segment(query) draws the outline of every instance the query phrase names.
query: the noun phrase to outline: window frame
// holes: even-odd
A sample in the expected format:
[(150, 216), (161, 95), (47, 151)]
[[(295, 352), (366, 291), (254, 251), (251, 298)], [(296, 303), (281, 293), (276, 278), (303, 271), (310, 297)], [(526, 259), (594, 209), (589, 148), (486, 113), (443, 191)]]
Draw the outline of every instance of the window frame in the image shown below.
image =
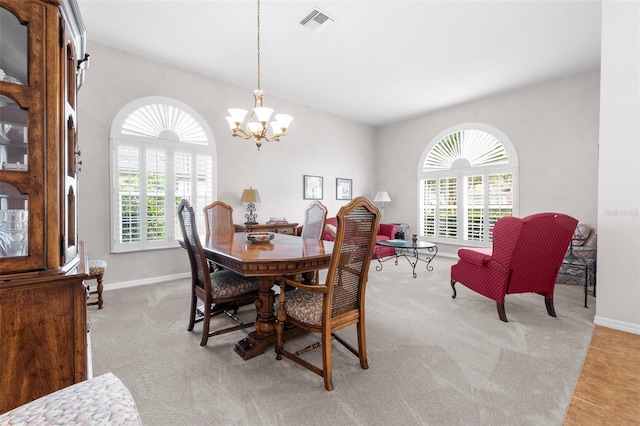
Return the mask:
[[(509, 138), (498, 129), (483, 123), (463, 123), (446, 129), (433, 138), (425, 148), (418, 164), (417, 179), (417, 228), (419, 235), (434, 243), (476, 247), (487, 247), (491, 245), (491, 238), (492, 218), (490, 214), (490, 193), (488, 189), (490, 176), (504, 174), (512, 174), (512, 215), (519, 216), (519, 177), (518, 156), (515, 147)], [(454, 166), (444, 169), (424, 169), (425, 162), (434, 147), (450, 134), (466, 130), (478, 130), (493, 136), (501, 143), (506, 152), (508, 159), (507, 163), (495, 164), (485, 164), (478, 166)], [(482, 176), (482, 183), (484, 190), (482, 208), (483, 212), (482, 235), (481, 240), (467, 239), (468, 227), (465, 220), (469, 207), (466, 201), (467, 197), (466, 177)], [(447, 238), (441, 237), (440, 222), (441, 218), (439, 183), (441, 179), (456, 179), (456, 222), (456, 238)], [(432, 210), (435, 209), (432, 226), (434, 235), (425, 235), (423, 231), (423, 213), (424, 207), (422, 198), (423, 184), (424, 180), (435, 180), (435, 193), (429, 194), (434, 202)]]
[[(177, 177), (179, 173), (175, 163), (176, 154), (187, 154), (190, 158), (190, 193), (186, 196), (191, 202), (195, 209), (201, 209), (217, 198), (217, 159), (214, 139), (211, 131), (202, 117), (189, 106), (170, 98), (155, 96), (137, 99), (124, 106), (118, 113), (112, 122), (110, 140), (110, 244), (112, 253), (123, 253), (179, 247), (180, 231), (173, 203), (179, 195)], [(123, 125), (129, 116), (147, 105), (164, 105), (178, 109), (191, 118), (203, 129), (205, 140), (181, 142), (177, 132), (170, 133), (164, 130), (156, 136), (148, 135), (136, 135), (123, 132)], [(119, 149), (126, 146), (138, 150), (139, 160), (138, 192), (140, 200), (140, 237), (138, 241), (123, 242), (121, 231), (120, 202), (121, 193), (120, 188)], [(165, 226), (164, 238), (157, 240), (149, 239), (146, 218), (147, 208), (147, 153), (151, 150), (159, 150), (164, 152), (164, 212), (163, 221)], [(204, 194), (199, 194), (199, 179), (198, 166), (199, 156), (205, 156), (206, 168)], [(197, 224), (204, 227), (204, 216), (201, 223)], [(211, 176), (206, 176), (210, 167)]]

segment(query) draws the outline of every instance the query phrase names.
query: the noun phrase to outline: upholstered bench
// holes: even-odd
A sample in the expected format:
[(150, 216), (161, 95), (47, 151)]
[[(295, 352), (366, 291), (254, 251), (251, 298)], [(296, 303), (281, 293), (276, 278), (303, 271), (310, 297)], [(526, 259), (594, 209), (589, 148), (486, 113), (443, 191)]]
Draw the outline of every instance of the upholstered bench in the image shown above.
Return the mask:
[(112, 372), (80, 382), (44, 396), (0, 415), (0, 425), (107, 425), (111, 426), (120, 425), (142, 425), (134, 399), (126, 387)]
[(94, 260), (89, 260), (88, 264), (89, 268), (89, 276), (85, 281), (93, 280), (97, 280), (97, 286), (96, 290), (91, 291), (89, 285), (87, 285), (88, 292), (89, 296), (93, 295), (97, 295), (97, 299), (95, 301), (91, 301), (86, 304), (89, 306), (94, 305), (98, 305), (98, 309), (102, 309), (103, 303), (103, 277), (106, 272), (107, 266), (107, 262), (103, 260), (98, 259)]

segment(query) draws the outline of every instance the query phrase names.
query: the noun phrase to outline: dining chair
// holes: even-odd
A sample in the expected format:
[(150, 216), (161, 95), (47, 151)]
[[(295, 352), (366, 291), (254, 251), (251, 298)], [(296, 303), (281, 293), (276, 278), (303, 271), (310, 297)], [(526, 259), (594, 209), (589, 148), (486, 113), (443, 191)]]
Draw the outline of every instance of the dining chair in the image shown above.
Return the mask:
[[(320, 201), (313, 201), (305, 210), (305, 216), (302, 231), (300, 236), (303, 238), (307, 238), (319, 240), (323, 237), (327, 213), (327, 209)], [(316, 270), (313, 274), (315, 283), (319, 283), (319, 271)]]
[[(245, 302), (249, 298), (257, 298), (259, 283), (256, 278), (246, 278), (236, 273), (226, 269), (210, 272), (206, 257), (198, 235), (194, 210), (187, 199), (183, 199), (178, 208), (179, 219), (184, 245), (187, 251), (190, 263), (192, 279), (191, 308), (188, 331), (192, 331), (196, 322), (203, 321), (203, 330), (200, 346), (206, 345), (209, 337), (254, 326), (253, 323), (243, 323), (236, 315), (241, 301)], [(214, 331), (210, 331), (211, 317), (223, 313), (238, 323), (236, 326), (224, 328)], [(202, 315), (197, 319), (197, 303), (199, 299), (203, 302)]]
[(313, 201), (305, 210), (305, 216), (302, 231), (300, 236), (303, 238), (310, 238), (319, 240), (322, 238), (324, 230), (327, 213), (327, 208), (319, 201)]
[[(235, 232), (233, 221), (233, 208), (227, 204), (221, 201), (214, 201), (203, 208), (205, 223), (205, 242), (208, 243), (212, 235), (219, 237), (227, 237)], [(220, 266), (209, 260), (208, 259), (209, 268), (211, 272), (222, 269)]]
[[(333, 387), (332, 378), (332, 337), (359, 358), (362, 369), (368, 369), (365, 329), (365, 292), (369, 266), (375, 244), (376, 231), (378, 228), (380, 215), (379, 210), (364, 197), (357, 197), (338, 211), (336, 238), (325, 284), (307, 285), (282, 276), (276, 279), (280, 284), (277, 313), (277, 343), (276, 347), (277, 359), (285, 357), (323, 377), (326, 390), (331, 391)], [(285, 326), (295, 325), (304, 330), (321, 334), (321, 341), (323, 364), (320, 368), (301, 358), (300, 354), (306, 350), (294, 353), (285, 350), (283, 338)], [(357, 349), (335, 332), (355, 324), (357, 328)], [(286, 286), (296, 288), (285, 292)]]
[[(103, 280), (107, 267), (107, 262), (100, 259), (90, 259), (88, 262), (88, 267), (89, 269), (88, 276), (85, 280), (88, 296), (91, 297), (96, 296), (95, 300), (87, 300), (87, 306), (98, 305), (98, 309), (103, 309)], [(96, 280), (97, 285), (95, 290), (91, 290), (88, 281), (92, 280)]]
[(227, 237), (235, 232), (233, 222), (233, 208), (227, 204), (221, 201), (214, 201), (203, 208), (203, 211), (205, 219), (205, 227), (206, 229), (205, 240), (207, 243), (213, 234), (217, 237)]

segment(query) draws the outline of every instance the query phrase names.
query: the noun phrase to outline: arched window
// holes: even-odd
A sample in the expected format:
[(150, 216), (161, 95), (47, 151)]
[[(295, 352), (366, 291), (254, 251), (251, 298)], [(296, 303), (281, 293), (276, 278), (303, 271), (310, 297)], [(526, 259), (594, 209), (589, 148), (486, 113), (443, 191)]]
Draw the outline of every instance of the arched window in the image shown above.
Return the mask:
[[(176, 209), (182, 197), (189, 199), (197, 212), (216, 198), (216, 158), (215, 145), (212, 133), (200, 115), (185, 104), (169, 98), (159, 97), (144, 97), (136, 100), (124, 106), (114, 119), (111, 128), (111, 172), (112, 200), (111, 204), (112, 252), (118, 252), (159, 248), (176, 247), (180, 232)], [(198, 228), (204, 230), (204, 217), (199, 215)]]
[(467, 123), (447, 129), (433, 139), (425, 150), (419, 164), (418, 175), (418, 214), (420, 235), (434, 242), (465, 245), (486, 246), (491, 239), (491, 229), (500, 216), (518, 215), (518, 158), (515, 148), (507, 136), (495, 128), (479, 123)]

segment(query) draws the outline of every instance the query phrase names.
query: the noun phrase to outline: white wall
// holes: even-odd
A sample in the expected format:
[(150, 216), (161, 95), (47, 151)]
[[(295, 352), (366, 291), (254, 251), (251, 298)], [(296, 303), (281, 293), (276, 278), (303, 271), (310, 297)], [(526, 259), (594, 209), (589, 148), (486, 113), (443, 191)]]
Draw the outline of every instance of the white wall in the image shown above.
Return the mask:
[(598, 220), (599, 230), (597, 300), (595, 323), (640, 334), (640, 186), (640, 2), (604, 1), (602, 17), (602, 66), (600, 139)]
[[(420, 159), (427, 145), (441, 132), (454, 125), (469, 122), (485, 123), (500, 130), (508, 136), (514, 144), (518, 153), (520, 168), (520, 216), (545, 211), (563, 212), (596, 227), (597, 210), (598, 140), (599, 128), (599, 70), (592, 70), (575, 75), (512, 91), (379, 128), (377, 142), (379, 159), (377, 187), (388, 191), (393, 201), (385, 206), (386, 221), (410, 224), (412, 234), (417, 228), (417, 172)], [(444, 253), (456, 253), (457, 246), (441, 246)]]
[(335, 178), (353, 179), (353, 196), (362, 195), (372, 199), (375, 194), (375, 129), (370, 127), (270, 96), (266, 87), (265, 105), (295, 116), (288, 135), (279, 142), (265, 143), (259, 152), (254, 143), (231, 137), (225, 118), (228, 107), (251, 107), (253, 102), (252, 88), (243, 88), (101, 44), (90, 40), (87, 50), (91, 55), (91, 65), (84, 85), (79, 92), (79, 142), (82, 155), (80, 210), (80, 237), (87, 242), (90, 257), (105, 259), (109, 264), (105, 284), (134, 281), (152, 281), (156, 277), (185, 273), (189, 270), (186, 253), (179, 249), (154, 251), (131, 254), (110, 254), (109, 189), (109, 133), (112, 120), (121, 107), (136, 98), (155, 95), (171, 97), (189, 105), (201, 114), (211, 128), (216, 141), (218, 162), (218, 198), (234, 207), (234, 223), (245, 223), (246, 206), (239, 201), (243, 189), (251, 186), (259, 190), (262, 202), (257, 205), (258, 221), (263, 224), (270, 216), (284, 216), (291, 222), (302, 222), (304, 209), (311, 201), (302, 198), (302, 176), (306, 174), (324, 176), (324, 202), (331, 217), (347, 202), (335, 200)]

